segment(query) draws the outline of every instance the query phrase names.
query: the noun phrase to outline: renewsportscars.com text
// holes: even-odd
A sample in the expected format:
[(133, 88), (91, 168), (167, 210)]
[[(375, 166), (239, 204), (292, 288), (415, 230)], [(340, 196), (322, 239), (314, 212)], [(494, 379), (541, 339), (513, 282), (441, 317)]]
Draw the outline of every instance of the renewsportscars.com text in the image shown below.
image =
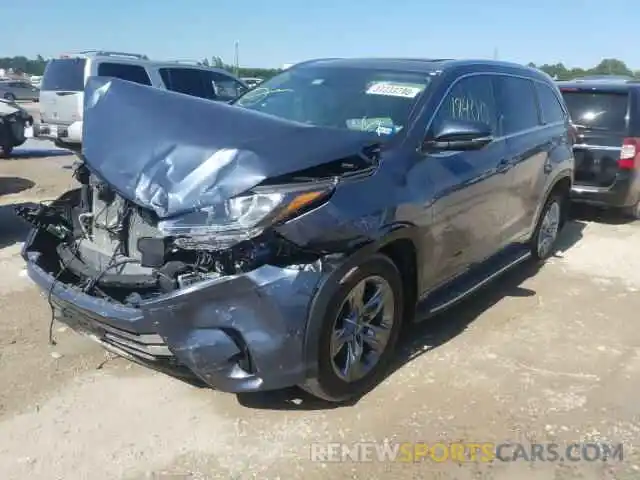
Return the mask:
[(532, 462), (599, 462), (622, 461), (624, 457), (623, 444), (587, 443), (575, 443), (563, 445), (554, 443), (526, 444), (516, 443), (468, 442), (460, 443), (435, 443), (431, 444), (407, 442), (401, 443), (381, 442), (360, 442), (355, 444), (332, 443), (319, 443), (311, 445), (311, 460), (322, 462), (398, 462), (411, 463), (427, 461), (444, 462), (516, 462), (521, 461)]

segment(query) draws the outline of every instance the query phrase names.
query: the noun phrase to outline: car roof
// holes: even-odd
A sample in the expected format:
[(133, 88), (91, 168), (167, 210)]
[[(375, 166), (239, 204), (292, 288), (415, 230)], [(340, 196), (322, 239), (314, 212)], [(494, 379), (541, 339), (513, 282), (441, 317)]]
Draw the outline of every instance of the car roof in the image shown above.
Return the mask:
[(586, 90), (595, 91), (618, 92), (623, 93), (640, 88), (640, 81), (636, 80), (629, 80), (622, 78), (616, 78), (606, 79), (598, 78), (588, 79), (577, 79), (566, 81), (561, 81), (555, 82), (560, 89), (568, 89), (584, 91)]
[(236, 76), (231, 72), (220, 68), (209, 66), (196, 62), (181, 60), (159, 60), (151, 59), (144, 55), (130, 54), (114, 52), (106, 52), (99, 51), (95, 52), (84, 52), (69, 54), (52, 60), (89, 59), (104, 62), (112, 62), (121, 64), (138, 65), (145, 67), (162, 68), (179, 68), (205, 70), (220, 73), (239, 81), (244, 84), (245, 82)]
[(516, 63), (494, 60), (472, 59), (453, 59), (431, 58), (409, 58), (399, 57), (397, 58), (338, 58), (316, 59), (298, 63), (294, 66), (309, 64), (328, 66), (360, 68), (396, 69), (409, 70), (421, 72), (430, 72), (434, 70), (441, 70), (446, 68), (468, 66), (504, 67), (510, 69), (514, 68), (538, 72), (538, 70)]

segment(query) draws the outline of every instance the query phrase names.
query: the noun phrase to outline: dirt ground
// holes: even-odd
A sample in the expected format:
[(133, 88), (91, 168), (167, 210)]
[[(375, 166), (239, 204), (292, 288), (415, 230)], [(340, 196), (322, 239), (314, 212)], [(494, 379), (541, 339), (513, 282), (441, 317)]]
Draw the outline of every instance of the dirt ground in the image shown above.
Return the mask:
[[(25, 276), (19, 251), (26, 229), (12, 214), (12, 205), (55, 197), (69, 186), (73, 158), (50, 148), (47, 142), (30, 141), (16, 159), (0, 161), (0, 455), (0, 478), (5, 480), (104, 479), (351, 478), (526, 479), (640, 479), (640, 457), (633, 447), (640, 442), (640, 317), (640, 221), (630, 225), (610, 216), (581, 211), (564, 232), (560, 253), (538, 271), (526, 265), (505, 275), (501, 281), (433, 321), (405, 332), (395, 371), (377, 388), (354, 405), (331, 409), (293, 389), (282, 392), (238, 396), (197, 388), (106, 354), (99, 346), (56, 324), (57, 346), (48, 346), (47, 333), (50, 312), (46, 301)], [(600, 442), (624, 445), (624, 460), (608, 462), (436, 462), (429, 460), (414, 464), (391, 462), (312, 462), (311, 445), (333, 442), (385, 441), (399, 442), (505, 442), (546, 443)]]

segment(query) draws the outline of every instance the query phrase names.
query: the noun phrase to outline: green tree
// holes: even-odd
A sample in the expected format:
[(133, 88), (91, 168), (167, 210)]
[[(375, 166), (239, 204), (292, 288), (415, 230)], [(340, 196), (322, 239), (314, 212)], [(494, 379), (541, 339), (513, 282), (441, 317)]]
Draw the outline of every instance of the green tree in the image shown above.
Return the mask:
[(633, 76), (633, 71), (629, 69), (623, 61), (616, 59), (603, 59), (597, 66), (592, 69), (592, 74), (605, 75), (614, 75), (629, 76)]
[[(544, 64), (537, 67), (551, 76), (560, 80), (566, 80), (591, 75), (605, 75), (634, 76), (640, 78), (640, 71), (633, 72), (622, 60), (616, 59), (603, 59), (599, 64), (594, 67), (586, 69), (577, 67), (575, 68), (567, 68), (563, 63), (551, 64)], [(529, 66), (536, 67), (535, 63), (530, 63)]]
[(224, 63), (221, 57), (217, 56), (214, 56), (212, 57), (211, 66), (218, 68), (224, 68)]
[(0, 58), (0, 68), (7, 70), (12, 69), (16, 73), (20, 74), (24, 73), (32, 75), (42, 75), (43, 72), (46, 65), (46, 61), (42, 56), (38, 55), (36, 59), (29, 59), (23, 56), (9, 57), (4, 57)]

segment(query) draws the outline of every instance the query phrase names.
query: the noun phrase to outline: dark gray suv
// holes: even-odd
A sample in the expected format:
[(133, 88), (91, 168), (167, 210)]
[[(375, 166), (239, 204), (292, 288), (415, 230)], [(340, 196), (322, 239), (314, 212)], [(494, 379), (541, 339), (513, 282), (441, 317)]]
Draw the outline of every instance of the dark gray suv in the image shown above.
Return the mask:
[[(172, 374), (194, 376), (213, 387), (230, 392), (248, 392), (297, 385), (328, 401), (341, 401), (363, 394), (385, 374), (403, 324), (438, 313), (481, 287), (506, 270), (529, 259), (543, 260), (551, 255), (565, 216), (574, 171), (568, 112), (552, 79), (538, 70), (502, 62), (400, 59), (331, 59), (302, 63), (267, 81), (230, 104), (212, 102), (116, 79), (90, 78), (85, 95), (83, 163), (75, 173), (80, 185), (50, 205), (17, 212), (35, 226), (22, 250), (30, 277), (47, 292), (59, 319), (121, 355)], [(126, 121), (114, 122), (125, 111)]]

